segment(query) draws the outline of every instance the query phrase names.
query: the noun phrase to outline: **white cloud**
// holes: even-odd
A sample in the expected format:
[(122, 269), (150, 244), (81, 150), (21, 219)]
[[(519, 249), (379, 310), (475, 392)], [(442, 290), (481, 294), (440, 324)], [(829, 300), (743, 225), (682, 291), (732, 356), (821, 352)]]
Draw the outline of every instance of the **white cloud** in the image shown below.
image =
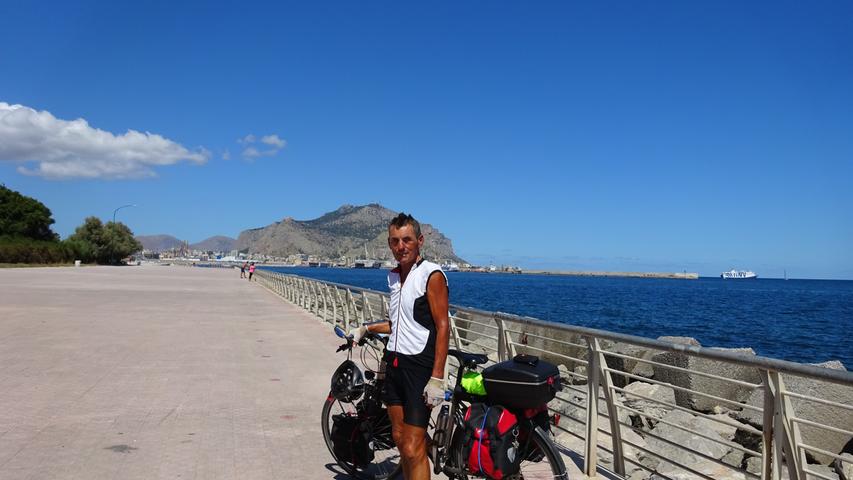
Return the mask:
[(261, 142), (271, 146), (276, 147), (280, 149), (286, 145), (286, 141), (280, 138), (275, 134), (269, 135), (262, 137)]
[(227, 161), (231, 159), (231, 155), (230, 151), (226, 149), (222, 154), (222, 159)]
[(256, 158), (262, 156), (262, 153), (259, 151), (254, 147), (248, 147), (243, 150), (242, 155), (243, 157), (248, 158)]
[(241, 154), (244, 159), (253, 159), (261, 157), (270, 157), (275, 155), (286, 146), (287, 142), (276, 134), (262, 136), (259, 141), (269, 147), (261, 150), (251, 145), (259, 140), (254, 134), (249, 134), (237, 141), (240, 145), (246, 145)]
[(21, 105), (13, 105), (0, 101), (0, 160), (24, 164), (18, 167), (18, 173), (54, 179), (85, 178), (101, 178), (110, 179), (156, 177), (153, 167), (174, 164), (182, 161), (203, 164), (210, 158), (210, 152), (202, 148), (193, 151), (160, 135), (132, 130), (120, 135), (91, 127), (85, 119), (78, 119), (70, 121), (56, 118), (50, 112), (40, 111)]

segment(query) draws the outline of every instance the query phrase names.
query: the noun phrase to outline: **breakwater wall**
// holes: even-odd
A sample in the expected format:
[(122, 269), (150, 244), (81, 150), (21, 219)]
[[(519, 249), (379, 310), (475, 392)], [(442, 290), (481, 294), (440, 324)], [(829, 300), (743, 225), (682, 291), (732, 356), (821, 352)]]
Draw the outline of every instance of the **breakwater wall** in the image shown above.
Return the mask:
[(527, 274), (554, 275), (561, 276), (596, 277), (615, 277), (638, 278), (669, 279), (686, 279), (690, 280), (699, 278), (699, 274), (694, 272), (611, 272), (589, 271), (558, 271), (536, 270), (524, 270), (520, 273)]
[[(665, 337), (654, 339), (547, 322), (532, 318), (451, 306), (451, 347), (486, 354), (494, 362), (508, 359), (518, 353), (535, 354), (558, 365), (568, 385), (548, 407), (563, 418), (555, 430), (556, 441), (570, 458), (583, 455), (583, 469), (590, 477), (601, 467), (631, 479), (695, 479), (852, 478), (843, 472), (853, 471), (853, 456), (845, 453), (853, 437), (853, 374), (832, 361), (819, 367), (756, 356), (748, 349), (705, 348), (693, 339)], [(348, 330), (363, 322), (385, 318), (388, 306), (386, 293), (261, 270), (255, 272), (261, 285), (329, 322)]]

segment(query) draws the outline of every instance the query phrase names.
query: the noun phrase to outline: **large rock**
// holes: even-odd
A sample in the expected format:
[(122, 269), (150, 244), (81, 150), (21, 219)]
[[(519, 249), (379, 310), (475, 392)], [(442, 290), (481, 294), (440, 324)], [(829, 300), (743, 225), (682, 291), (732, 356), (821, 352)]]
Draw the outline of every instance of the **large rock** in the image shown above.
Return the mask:
[[(586, 341), (576, 333), (540, 326), (506, 321), (507, 328), (521, 333), (515, 334), (513, 340), (517, 342), (516, 349), (518, 353), (525, 353), (537, 356), (544, 360), (554, 364), (564, 364), (570, 371), (583, 364), (574, 360), (576, 359), (587, 361), (588, 355), (588, 348), (575, 346), (576, 345), (586, 345)], [(567, 343), (576, 344), (567, 346)], [(526, 348), (528, 346), (534, 348)]]
[(838, 480), (840, 477), (834, 469), (828, 466), (811, 464), (806, 467), (810, 471), (816, 472), (824, 477), (815, 477), (817, 476), (807, 474), (807, 477), (812, 478), (827, 478), (834, 479)]
[(836, 472), (841, 480), (853, 480), (853, 454), (848, 453), (844, 453), (840, 456), (846, 460), (844, 461), (837, 459), (833, 460), (833, 465)]
[[(632, 414), (633, 417), (646, 428), (652, 428), (657, 423), (657, 419), (665, 415), (673, 409), (670, 407), (658, 402), (663, 402), (671, 404), (675, 404), (675, 391), (671, 388), (659, 385), (642, 382), (634, 382), (625, 387), (625, 392), (623, 401), (624, 405), (638, 411), (642, 412), (645, 416)], [(656, 400), (657, 401), (651, 401), (630, 394), (636, 394)]]
[[(746, 401), (754, 389), (724, 381), (710, 378), (700, 375), (680, 371), (654, 365), (654, 379), (670, 384), (738, 402)], [(719, 376), (730, 379), (739, 380), (757, 384), (762, 381), (758, 369), (725, 362), (706, 359), (680, 352), (662, 352), (653, 357), (654, 361), (664, 364)], [(730, 404), (721, 402), (690, 392), (676, 391), (676, 403), (681, 406), (701, 411), (710, 412), (720, 407), (731, 408)], [(699, 347), (699, 342), (689, 337), (660, 337), (659, 340)], [(731, 352), (748, 356), (755, 356), (754, 350), (748, 348), (712, 348), (716, 350)]]
[[(642, 437), (632, 430), (625, 428), (621, 431), (623, 443), (623, 455), (625, 459), (625, 477), (644, 478), (641, 474), (644, 470), (638, 465), (641, 452), (636, 447), (646, 448), (646, 442)], [(597, 443), (598, 447), (598, 465), (611, 471), (615, 470), (613, 461), (612, 448), (612, 437), (606, 433), (599, 432)], [(557, 443), (569, 449), (582, 454), (585, 450), (584, 440), (575, 435), (563, 432), (557, 435)]]
[[(714, 479), (745, 479), (744, 474), (736, 468), (718, 464), (695, 453), (697, 452), (717, 460), (723, 459), (732, 449), (723, 443), (727, 441), (722, 437), (702, 419), (680, 410), (674, 410), (663, 417), (664, 421), (684, 427), (687, 431), (662, 422), (658, 423), (650, 433), (669, 441), (667, 442), (649, 435), (646, 439), (648, 449), (658, 454), (663, 459), (645, 453), (640, 456), (643, 464), (655, 469), (661, 475), (672, 478), (685, 479), (702, 478), (695, 474), (685, 470), (677, 464), (685, 465)], [(712, 440), (697, 436), (693, 432), (699, 432)]]
[[(810, 396), (846, 405), (853, 405), (853, 387), (791, 375), (782, 374), (782, 379), (787, 391)], [(791, 398), (792, 407), (797, 417), (853, 432), (853, 415), (848, 411), (814, 402)], [(835, 453), (842, 452), (846, 444), (852, 440), (850, 436), (800, 424), (800, 431), (804, 443)], [(761, 412), (745, 409), (737, 413), (738, 418), (756, 425), (763, 425), (763, 417)], [(759, 407), (763, 406), (764, 391), (758, 388), (750, 397), (746, 403)], [(837, 360), (813, 365), (825, 368), (846, 370), (843, 364)], [(812, 453), (811, 456), (822, 464), (827, 465), (832, 462), (833, 458), (825, 455)]]
[[(634, 358), (624, 358), (605, 354), (605, 359), (609, 368), (614, 370), (648, 378), (652, 376), (654, 372), (650, 364), (638, 361), (635, 358), (645, 359), (650, 360), (654, 353), (647, 348), (625, 343), (621, 343), (605, 340), (600, 340), (600, 346), (604, 351), (616, 353)], [(611, 373), (611, 378), (614, 385), (618, 387), (622, 387), (637, 380), (630, 377), (616, 373)]]
[[(623, 371), (640, 377), (651, 378), (654, 374), (654, 370), (651, 364), (637, 360), (651, 360), (658, 351), (645, 347), (623, 343), (616, 343), (611, 347), (611, 351), (635, 358), (619, 358), (618, 368)], [(635, 379), (628, 378), (628, 383), (638, 381)]]
[[(559, 393), (556, 399), (549, 403), (549, 407), (561, 414), (564, 418), (565, 424), (561, 421), (561, 427), (580, 435), (585, 435), (586, 409), (587, 400), (585, 395), (582, 395), (575, 391)], [(599, 413), (598, 422), (598, 427), (608, 433), (611, 431), (610, 420), (604, 416), (608, 414), (606, 402), (603, 392), (599, 391), (598, 409)], [(627, 424), (631, 423), (628, 412), (623, 409), (617, 409), (617, 413), (618, 421)], [(619, 425), (622, 432), (630, 430), (627, 426)], [(576, 421), (572, 421), (565, 417), (570, 417)]]
[(697, 416), (696, 421), (698, 423), (704, 425), (718, 433), (723, 438), (730, 441), (734, 440), (737, 432), (740, 427), (746, 425), (732, 418), (725, 414), (718, 414), (714, 415), (709, 415), (709, 418)]
[[(752, 474), (760, 476), (762, 471), (762, 459), (759, 457), (749, 457), (746, 461), (747, 471)], [(780, 480), (790, 480), (790, 475), (787, 469), (787, 466), (783, 464), (783, 467), (780, 472)]]

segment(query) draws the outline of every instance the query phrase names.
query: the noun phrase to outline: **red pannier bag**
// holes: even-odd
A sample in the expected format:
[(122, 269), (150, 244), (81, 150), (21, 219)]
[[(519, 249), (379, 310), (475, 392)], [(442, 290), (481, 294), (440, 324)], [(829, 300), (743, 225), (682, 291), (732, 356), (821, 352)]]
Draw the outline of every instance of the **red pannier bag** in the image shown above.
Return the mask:
[(520, 464), (518, 436), (519, 432), (516, 415), (501, 406), (476, 403), (470, 406), (466, 412), (464, 419), (465, 433), (464, 442), (466, 465), (468, 472), (485, 476), (490, 479), (499, 480), (511, 475), (518, 473)]

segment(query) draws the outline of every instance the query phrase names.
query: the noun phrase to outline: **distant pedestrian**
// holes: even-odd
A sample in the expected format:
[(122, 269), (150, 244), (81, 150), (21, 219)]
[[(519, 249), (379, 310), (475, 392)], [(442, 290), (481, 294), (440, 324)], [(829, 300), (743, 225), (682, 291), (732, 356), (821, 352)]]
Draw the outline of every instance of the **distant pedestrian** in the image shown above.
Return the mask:
[(250, 266), (249, 267), (249, 273), (248, 280), (251, 281), (252, 279), (252, 277), (256, 267), (254, 262), (251, 262)]
[(247, 262), (244, 262), (241, 267), (241, 277), (239, 278), (246, 278), (246, 271), (248, 264)]

